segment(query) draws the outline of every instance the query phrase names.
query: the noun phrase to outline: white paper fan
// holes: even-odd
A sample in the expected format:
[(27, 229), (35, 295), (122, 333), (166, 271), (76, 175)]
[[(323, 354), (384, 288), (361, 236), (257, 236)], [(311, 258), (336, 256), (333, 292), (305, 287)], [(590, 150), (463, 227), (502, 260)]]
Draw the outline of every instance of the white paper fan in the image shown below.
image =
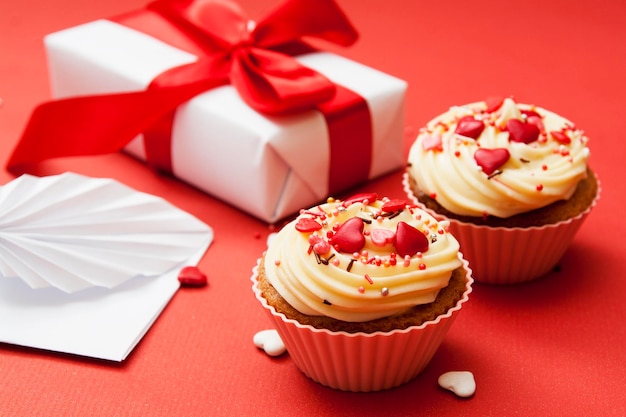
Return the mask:
[(136, 191), (111, 179), (95, 179), (72, 173), (43, 177), (23, 175), (0, 188), (0, 276), (20, 278), (33, 288), (55, 287), (70, 293), (94, 286), (112, 288), (136, 276), (158, 276), (183, 263), (204, 244), (208, 244), (212, 239), (212, 229), (194, 217), (158, 197)]

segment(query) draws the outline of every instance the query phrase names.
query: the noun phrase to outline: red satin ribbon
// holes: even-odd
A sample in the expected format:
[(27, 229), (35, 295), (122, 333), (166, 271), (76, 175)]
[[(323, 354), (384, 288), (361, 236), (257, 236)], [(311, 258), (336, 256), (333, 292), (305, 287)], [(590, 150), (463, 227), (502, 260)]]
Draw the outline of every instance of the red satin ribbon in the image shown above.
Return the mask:
[[(362, 98), (342, 87), (336, 86), (324, 76), (300, 64), (293, 58), (279, 51), (298, 44), (302, 36), (312, 36), (347, 46), (356, 40), (357, 34), (333, 0), (316, 0), (314, 4), (306, 0), (288, 0), (250, 30), (248, 20), (236, 4), (226, 0), (160, 0), (148, 5), (146, 14), (155, 13), (166, 19), (166, 26), (172, 25), (177, 33), (172, 43), (182, 43), (200, 58), (196, 63), (174, 68), (158, 76), (146, 91), (72, 98), (47, 102), (36, 108), (8, 164), (8, 170), (17, 175), (27, 171), (32, 164), (55, 157), (102, 154), (120, 151), (138, 134), (143, 132), (148, 162), (157, 169), (171, 172), (171, 127), (175, 108), (199, 93), (230, 82), (248, 104), (262, 113), (280, 115), (316, 108), (322, 111), (329, 125), (331, 156), (330, 191), (336, 192), (367, 179), (371, 157), (371, 122), (366, 104)], [(158, 27), (146, 24), (140, 12), (134, 17), (121, 22), (158, 38), (163, 34)]]

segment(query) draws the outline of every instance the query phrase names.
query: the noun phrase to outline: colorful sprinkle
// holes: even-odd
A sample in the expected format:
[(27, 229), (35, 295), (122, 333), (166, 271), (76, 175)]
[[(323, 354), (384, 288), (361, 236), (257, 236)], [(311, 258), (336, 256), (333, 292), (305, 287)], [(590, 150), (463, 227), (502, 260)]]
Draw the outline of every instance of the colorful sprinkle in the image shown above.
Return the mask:
[(378, 199), (378, 195), (375, 193), (361, 193), (352, 196), (342, 202), (343, 207), (347, 207), (355, 203), (359, 202), (365, 204), (376, 201)]
[(393, 230), (378, 228), (380, 229), (375, 229), (371, 230), (370, 234), (370, 238), (372, 242), (375, 246), (382, 247), (393, 242), (395, 237), (395, 233)]
[(383, 212), (395, 212), (401, 210), (403, 210), (408, 204), (407, 200), (401, 199), (393, 199), (384, 203), (381, 209), (382, 209)]
[(320, 255), (324, 255), (331, 251), (331, 246), (329, 242), (325, 240), (321, 239), (313, 245), (313, 250), (316, 254)]
[(550, 131), (550, 136), (555, 140), (561, 144), (562, 144), (566, 145), (571, 143), (571, 139), (570, 138), (565, 132), (561, 131)]
[(424, 136), (422, 142), (422, 146), (425, 151), (429, 151), (434, 150), (439, 151), (443, 151), (442, 140), (441, 135), (437, 134), (431, 134), (433, 135)]
[(348, 273), (349, 272), (350, 272), (356, 259), (351, 259), (346, 269)]

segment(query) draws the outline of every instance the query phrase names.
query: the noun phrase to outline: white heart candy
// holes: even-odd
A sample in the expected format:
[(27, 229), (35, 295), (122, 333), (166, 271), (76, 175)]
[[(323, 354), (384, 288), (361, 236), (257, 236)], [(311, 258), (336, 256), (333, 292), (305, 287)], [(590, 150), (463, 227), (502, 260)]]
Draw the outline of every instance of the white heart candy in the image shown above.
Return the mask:
[(476, 386), (474, 377), (472, 373), (468, 371), (450, 371), (441, 375), (438, 380), (438, 384), (443, 388), (451, 391), (460, 397), (469, 397), (475, 394)]
[(264, 350), (267, 355), (272, 356), (278, 356), (284, 353), (286, 350), (285, 346), (277, 331), (274, 329), (269, 329), (260, 331), (254, 335), (253, 341), (256, 347)]

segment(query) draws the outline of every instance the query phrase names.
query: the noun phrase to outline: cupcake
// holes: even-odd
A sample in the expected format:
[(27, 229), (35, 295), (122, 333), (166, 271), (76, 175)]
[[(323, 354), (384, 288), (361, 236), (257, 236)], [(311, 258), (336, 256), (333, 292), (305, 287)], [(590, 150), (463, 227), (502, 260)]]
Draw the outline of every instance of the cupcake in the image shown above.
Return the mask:
[(412, 200), (438, 219), (450, 221), (450, 230), (460, 242), (462, 251), (472, 267), (473, 275), (477, 282), (508, 284), (528, 281), (544, 275), (555, 267), (598, 198), (600, 183), (588, 165), (589, 151), (585, 134), (568, 120), (550, 111), (531, 105), (517, 103), (511, 98), (489, 100), (451, 108), (421, 129), (410, 150), (404, 181), (405, 189)]
[(459, 251), (459, 243), (447, 230), (447, 221), (437, 222), (432, 216), (403, 200), (378, 199), (376, 193), (358, 195), (343, 201), (329, 199), (327, 203), (302, 211), (296, 219), (282, 228), (270, 242), (267, 250), (259, 260), (252, 277), (254, 292), (272, 321), (297, 367), (306, 375), (323, 385), (347, 391), (375, 391), (394, 387), (409, 381), (420, 373), (431, 359), (471, 291), (471, 272)]

